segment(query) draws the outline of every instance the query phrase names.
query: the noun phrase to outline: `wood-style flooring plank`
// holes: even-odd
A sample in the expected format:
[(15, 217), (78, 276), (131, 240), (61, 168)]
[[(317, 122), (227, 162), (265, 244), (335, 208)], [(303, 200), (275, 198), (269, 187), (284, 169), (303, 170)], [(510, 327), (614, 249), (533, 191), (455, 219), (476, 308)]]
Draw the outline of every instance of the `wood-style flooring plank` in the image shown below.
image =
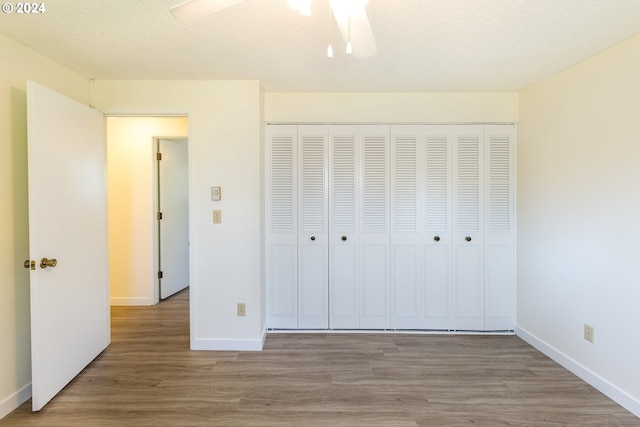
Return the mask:
[(640, 420), (515, 336), (423, 335), (419, 334), (273, 333), (268, 335), (262, 352), (189, 351), (188, 291), (184, 291), (154, 307), (112, 307), (112, 344), (39, 413), (32, 413), (30, 400), (0, 422), (0, 426), (24, 427), (207, 426), (431, 427), (436, 426), (640, 426)]

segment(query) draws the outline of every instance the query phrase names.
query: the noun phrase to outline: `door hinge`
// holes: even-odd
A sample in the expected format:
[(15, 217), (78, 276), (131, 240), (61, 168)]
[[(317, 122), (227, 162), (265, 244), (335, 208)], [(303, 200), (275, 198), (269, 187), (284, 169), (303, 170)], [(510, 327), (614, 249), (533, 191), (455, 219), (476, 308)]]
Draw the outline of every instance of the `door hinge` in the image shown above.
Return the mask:
[(162, 161), (162, 153), (157, 153), (156, 155), (156, 159), (160, 161), (161, 159)]
[(163, 273), (162, 271), (158, 271), (158, 279), (162, 279), (163, 277)]
[(163, 215), (162, 212), (158, 212), (157, 215), (157, 220), (161, 220), (163, 219)]

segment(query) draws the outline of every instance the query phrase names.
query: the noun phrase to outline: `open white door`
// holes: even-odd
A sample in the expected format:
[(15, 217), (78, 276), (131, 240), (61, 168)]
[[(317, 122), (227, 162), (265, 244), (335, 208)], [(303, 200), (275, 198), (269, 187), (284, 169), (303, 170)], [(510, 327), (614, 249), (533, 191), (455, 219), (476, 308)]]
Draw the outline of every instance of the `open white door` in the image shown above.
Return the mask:
[[(32, 405), (34, 411), (38, 411), (110, 344), (110, 329), (107, 228), (106, 157), (103, 114), (35, 83), (27, 82), (28, 137), (29, 220), (32, 367)], [(48, 266), (42, 261), (46, 258), (58, 261)]]
[(188, 189), (188, 153), (187, 139), (158, 139), (158, 153), (161, 153), (161, 160), (158, 160), (158, 194), (159, 210), (162, 214), (159, 224), (159, 263), (162, 274), (160, 281), (160, 298), (164, 299), (187, 287), (189, 283), (189, 248)]

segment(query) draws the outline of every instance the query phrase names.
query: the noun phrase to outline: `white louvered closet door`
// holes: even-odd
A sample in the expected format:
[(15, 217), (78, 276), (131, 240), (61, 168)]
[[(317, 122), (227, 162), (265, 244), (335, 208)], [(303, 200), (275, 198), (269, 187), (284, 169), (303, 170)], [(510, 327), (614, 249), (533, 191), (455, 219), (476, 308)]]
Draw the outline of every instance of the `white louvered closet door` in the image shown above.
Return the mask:
[(267, 287), (267, 312), (270, 328), (298, 328), (297, 287), (297, 132), (297, 125), (286, 126), (267, 126), (266, 173), (267, 195), (266, 206), (267, 246), (265, 267)]
[(299, 125), (298, 130), (299, 179), (298, 253), (298, 327), (302, 329), (324, 329), (328, 327), (328, 242), (327, 187), (328, 135), (326, 126), (318, 125)]
[(356, 155), (359, 148), (358, 125), (333, 125), (330, 130), (329, 222), (329, 273), (330, 327), (334, 329), (356, 329), (360, 328), (359, 261), (358, 210), (356, 194), (358, 187), (356, 168)]
[(362, 125), (359, 132), (361, 145), (359, 167), (360, 184), (358, 194), (360, 198), (359, 208), (360, 226), (359, 232), (360, 282), (360, 329), (386, 329), (390, 327), (390, 307), (389, 200), (388, 180), (389, 176), (389, 125)]
[(268, 327), (297, 329), (382, 329), (513, 330), (515, 322), (515, 274), (514, 261), (515, 239), (514, 181), (515, 125), (267, 125), (266, 174), (267, 197), (266, 204), (267, 251), (266, 264)]
[(485, 155), (486, 171), (485, 175), (487, 184), (485, 235), (485, 330), (509, 330), (514, 328), (515, 320), (515, 290), (514, 197), (514, 175), (515, 125), (486, 125), (485, 130)]
[(395, 329), (421, 329), (422, 271), (422, 252), (421, 248), (419, 211), (420, 201), (419, 178), (421, 167), (419, 149), (421, 141), (421, 125), (393, 125), (391, 129), (391, 234), (390, 242), (391, 258), (391, 327)]
[(422, 127), (421, 152), (423, 163), (421, 174), (422, 185), (421, 189), (422, 213), (421, 219), (423, 226), (422, 231), (423, 257), (423, 299), (423, 319), (421, 327), (425, 329), (448, 329), (452, 327), (453, 319), (452, 248), (452, 161), (454, 126), (448, 125), (426, 125)]
[(484, 146), (484, 127), (480, 125), (459, 125), (455, 127), (454, 144), (454, 168), (453, 257), (453, 307), (454, 313), (453, 328), (460, 330), (484, 330), (484, 246), (483, 236), (484, 216), (484, 191), (483, 168)]
[(389, 125), (333, 125), (330, 129), (329, 247), (330, 327), (336, 329), (384, 329), (390, 326), (390, 307), (388, 169)]

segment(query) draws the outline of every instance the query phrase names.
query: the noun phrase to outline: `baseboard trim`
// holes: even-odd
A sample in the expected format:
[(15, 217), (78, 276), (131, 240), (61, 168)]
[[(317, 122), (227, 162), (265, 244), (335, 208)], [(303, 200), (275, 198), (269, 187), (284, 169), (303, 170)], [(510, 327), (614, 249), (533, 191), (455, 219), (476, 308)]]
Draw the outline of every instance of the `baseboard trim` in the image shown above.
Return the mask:
[(600, 376), (540, 339), (528, 331), (516, 325), (516, 335), (583, 380), (588, 383), (627, 410), (636, 416), (640, 418), (640, 401)]
[(16, 392), (5, 399), (0, 403), (0, 420), (11, 413), (21, 405), (27, 401), (32, 395), (31, 382)]
[(148, 306), (155, 305), (151, 298), (143, 297), (110, 297), (110, 306)]
[(262, 351), (266, 337), (266, 330), (263, 330), (262, 335), (259, 339), (191, 339), (191, 350), (227, 351)]
[(266, 331), (270, 334), (393, 334), (398, 335), (402, 334), (409, 335), (473, 335), (496, 336), (508, 336), (515, 335), (514, 330), (496, 331), (451, 330), (425, 330), (389, 329), (304, 329), (293, 329), (271, 328)]

